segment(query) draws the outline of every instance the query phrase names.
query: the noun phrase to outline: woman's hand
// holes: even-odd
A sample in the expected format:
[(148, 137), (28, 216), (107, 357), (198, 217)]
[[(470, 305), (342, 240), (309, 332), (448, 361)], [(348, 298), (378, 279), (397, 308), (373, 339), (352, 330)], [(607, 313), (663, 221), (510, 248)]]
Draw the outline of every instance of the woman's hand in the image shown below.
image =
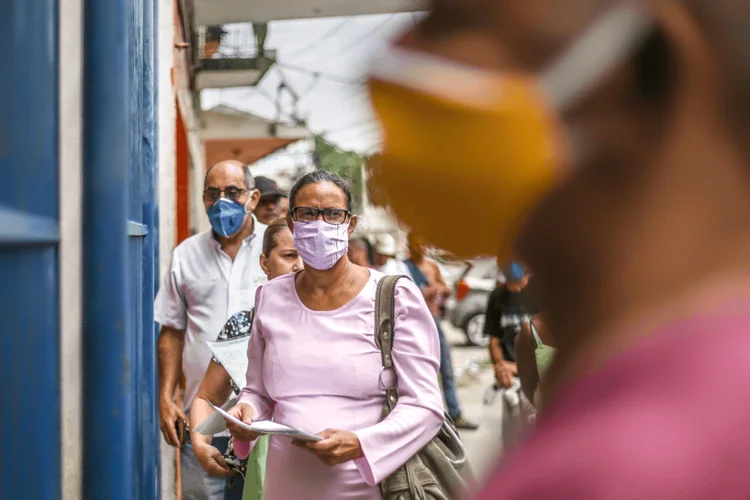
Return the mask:
[(324, 438), (320, 441), (294, 442), (296, 446), (310, 450), (324, 463), (329, 466), (334, 466), (363, 457), (363, 452), (358, 437), (352, 432), (333, 429), (328, 429), (316, 435)]
[[(225, 419), (227, 423), (227, 427), (231, 434), (236, 440), (246, 442), (253, 441), (261, 435), (259, 434), (248, 430), (235, 423), (228, 419)], [(253, 421), (253, 410), (251, 406), (246, 403), (239, 403), (229, 410), (228, 413), (244, 423), (250, 425)]]
[(226, 463), (220, 451), (212, 445), (199, 442), (193, 442), (193, 451), (201, 466), (209, 475), (216, 477), (223, 477), (225, 478), (233, 476), (233, 472)]

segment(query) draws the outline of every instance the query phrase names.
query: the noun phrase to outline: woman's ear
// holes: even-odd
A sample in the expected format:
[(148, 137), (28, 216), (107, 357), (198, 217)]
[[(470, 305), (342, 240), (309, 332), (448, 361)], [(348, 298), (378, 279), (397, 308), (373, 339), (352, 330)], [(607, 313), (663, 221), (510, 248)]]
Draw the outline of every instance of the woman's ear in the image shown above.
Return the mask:
[(270, 270), (268, 266), (268, 260), (265, 254), (261, 254), (260, 257), (260, 264), (262, 269), (267, 276), (271, 275), (270, 274)]
[(352, 234), (356, 228), (358, 222), (358, 218), (356, 215), (352, 215), (350, 221), (348, 229), (348, 234), (350, 238)]

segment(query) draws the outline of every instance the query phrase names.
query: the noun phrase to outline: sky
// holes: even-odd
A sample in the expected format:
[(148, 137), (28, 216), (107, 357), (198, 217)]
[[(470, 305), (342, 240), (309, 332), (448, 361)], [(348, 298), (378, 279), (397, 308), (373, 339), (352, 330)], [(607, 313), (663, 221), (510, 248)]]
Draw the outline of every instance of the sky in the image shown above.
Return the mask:
[[(222, 103), (266, 118), (275, 119), (277, 114), (275, 103), (278, 85), (283, 82), (299, 95), (297, 115), (305, 120), (312, 133), (324, 133), (325, 138), (344, 149), (367, 153), (375, 151), (379, 148), (381, 139), (379, 130), (370, 107), (365, 87), (361, 83), (373, 58), (378, 55), (388, 41), (415, 23), (423, 15), (418, 13), (392, 14), (269, 22), (265, 50), (276, 50), (277, 63), (263, 78), (257, 88), (212, 89), (203, 91), (202, 105), (205, 110)], [(259, 162), (260, 169), (290, 168), (308, 161), (311, 144), (306, 141), (294, 145)], [(222, 44), (222, 52), (253, 55), (256, 49), (251, 28), (247, 25), (226, 25), (227, 34)], [(282, 107), (288, 117), (292, 112), (292, 98), (282, 93)]]

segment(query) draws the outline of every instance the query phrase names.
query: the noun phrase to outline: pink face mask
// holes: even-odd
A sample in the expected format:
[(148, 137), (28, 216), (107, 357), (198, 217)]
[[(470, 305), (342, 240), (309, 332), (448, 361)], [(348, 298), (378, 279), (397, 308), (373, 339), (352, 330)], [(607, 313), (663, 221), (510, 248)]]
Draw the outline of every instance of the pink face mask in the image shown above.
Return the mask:
[(334, 225), (321, 220), (317, 220), (310, 222), (294, 222), (293, 227), (294, 244), (306, 266), (319, 270), (327, 270), (333, 267), (347, 251), (349, 238), (348, 231), (349, 224)]

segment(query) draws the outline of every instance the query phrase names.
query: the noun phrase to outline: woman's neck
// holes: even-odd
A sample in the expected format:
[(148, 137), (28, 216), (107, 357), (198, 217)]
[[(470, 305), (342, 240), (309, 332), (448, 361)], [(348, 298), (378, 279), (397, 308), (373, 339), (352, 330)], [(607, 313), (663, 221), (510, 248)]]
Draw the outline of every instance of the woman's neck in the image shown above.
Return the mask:
[(345, 254), (331, 269), (325, 270), (318, 270), (308, 266), (303, 271), (299, 279), (299, 285), (307, 290), (316, 290), (326, 292), (335, 287), (339, 287), (348, 280), (354, 271), (354, 266)]

